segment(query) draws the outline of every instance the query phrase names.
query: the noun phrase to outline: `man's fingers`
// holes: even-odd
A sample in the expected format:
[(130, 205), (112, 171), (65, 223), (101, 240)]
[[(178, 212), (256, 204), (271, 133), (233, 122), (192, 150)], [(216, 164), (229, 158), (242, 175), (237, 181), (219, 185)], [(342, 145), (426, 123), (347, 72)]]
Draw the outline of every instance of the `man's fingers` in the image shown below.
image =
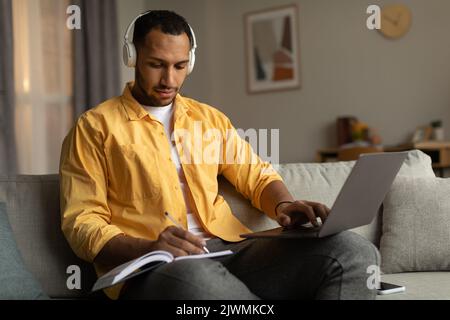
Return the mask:
[(314, 211), (312, 207), (305, 202), (299, 201), (295, 201), (294, 204), (297, 205), (300, 210), (301, 211), (306, 215), (308, 219), (312, 224), (316, 226), (318, 225), (315, 212)]
[(186, 230), (184, 235), (186, 240), (200, 248), (201, 248), (204, 246), (206, 246), (206, 242), (201, 238), (197, 236), (196, 236), (190, 232), (187, 231)]
[(306, 217), (308, 221), (312, 223), (313, 225), (318, 226), (317, 217), (320, 217), (324, 222), (327, 217), (329, 212), (325, 206), (319, 203), (306, 201), (294, 201), (293, 203), (284, 209), (283, 213), (289, 216), (291, 221), (292, 219), (296, 223), (300, 223), (302, 224), (307, 222), (305, 221), (303, 222), (298, 215), (301, 213)]
[(202, 247), (205, 245), (202, 239), (185, 230), (175, 227), (169, 227), (163, 237), (167, 243), (173, 246), (192, 254), (199, 254), (204, 253)]
[(188, 241), (173, 234), (172, 234), (167, 238), (167, 243), (172, 246), (180, 249), (187, 252), (189, 254), (199, 254), (203, 253), (203, 250)]
[(182, 256), (186, 256), (190, 254), (190, 253), (177, 247), (173, 246), (168, 244), (168, 248), (165, 250), (171, 252), (175, 257)]
[(314, 211), (316, 214), (317, 217), (318, 215), (321, 219), (323, 224), (327, 218), (330, 210), (324, 205), (320, 203), (314, 202), (308, 202), (308, 204), (312, 206)]
[(278, 221), (281, 226), (286, 227), (290, 225), (291, 221), (291, 217), (283, 213), (280, 213), (278, 216)]
[(177, 228), (173, 231), (175, 233), (174, 234), (181, 238), (186, 240), (198, 247), (201, 248), (206, 245), (206, 244), (203, 239), (183, 229)]
[(171, 253), (176, 257), (180, 256), (184, 256), (189, 255), (189, 253), (177, 247), (170, 245), (167, 241), (168, 234), (165, 235), (161, 234), (157, 242), (158, 242), (157, 250), (162, 250), (167, 251)]

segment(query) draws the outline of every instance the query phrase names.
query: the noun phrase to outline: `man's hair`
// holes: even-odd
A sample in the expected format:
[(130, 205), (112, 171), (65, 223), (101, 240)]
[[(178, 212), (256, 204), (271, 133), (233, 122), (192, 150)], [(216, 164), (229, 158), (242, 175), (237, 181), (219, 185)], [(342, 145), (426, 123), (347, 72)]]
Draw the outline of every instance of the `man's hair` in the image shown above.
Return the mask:
[(192, 49), (193, 43), (193, 39), (189, 25), (185, 19), (181, 16), (172, 11), (162, 10), (153, 10), (139, 18), (135, 23), (133, 35), (133, 43), (137, 46), (143, 44), (145, 40), (147, 34), (154, 29), (158, 29), (165, 34), (178, 35), (186, 33), (189, 39), (191, 47)]

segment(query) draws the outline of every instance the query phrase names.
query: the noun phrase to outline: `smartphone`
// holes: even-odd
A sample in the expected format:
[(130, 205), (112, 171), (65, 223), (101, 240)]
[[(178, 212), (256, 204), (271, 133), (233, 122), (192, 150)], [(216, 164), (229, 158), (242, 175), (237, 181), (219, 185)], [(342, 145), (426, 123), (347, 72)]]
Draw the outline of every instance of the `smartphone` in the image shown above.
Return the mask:
[(405, 287), (400, 285), (397, 285), (389, 283), (384, 282), (380, 282), (380, 287), (381, 288), (377, 289), (377, 294), (382, 295), (390, 294), (395, 293), (403, 292), (405, 291)]

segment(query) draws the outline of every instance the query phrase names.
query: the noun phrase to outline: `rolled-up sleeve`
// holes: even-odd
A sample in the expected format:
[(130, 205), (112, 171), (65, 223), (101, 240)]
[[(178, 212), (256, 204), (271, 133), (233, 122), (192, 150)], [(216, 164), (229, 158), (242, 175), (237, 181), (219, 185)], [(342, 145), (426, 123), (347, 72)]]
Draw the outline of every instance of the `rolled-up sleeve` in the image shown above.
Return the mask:
[(229, 119), (227, 119), (226, 130), (223, 146), (222, 159), (219, 169), (219, 173), (223, 175), (229, 182), (233, 184), (238, 192), (251, 201), (252, 205), (259, 210), (262, 211), (260, 200), (261, 195), (266, 186), (275, 181), (282, 181), (282, 177), (277, 173), (270, 163), (262, 160), (253, 150), (250, 144), (239, 136), (236, 130), (232, 125)]
[(82, 115), (74, 127), (65, 139), (62, 147), (60, 163), (60, 189), (61, 227), (63, 232), (74, 252), (81, 258), (91, 263), (107, 242), (117, 235), (123, 233), (118, 227), (111, 224), (111, 213), (107, 203), (107, 175), (106, 160), (103, 149), (103, 138), (101, 130), (96, 129), (86, 115)]

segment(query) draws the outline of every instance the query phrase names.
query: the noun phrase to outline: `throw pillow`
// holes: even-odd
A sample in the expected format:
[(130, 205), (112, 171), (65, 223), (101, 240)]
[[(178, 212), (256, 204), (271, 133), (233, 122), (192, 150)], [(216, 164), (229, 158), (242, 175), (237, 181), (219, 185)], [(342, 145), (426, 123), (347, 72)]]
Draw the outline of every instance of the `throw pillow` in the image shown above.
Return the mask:
[(26, 269), (16, 245), (6, 211), (6, 207), (4, 203), (0, 203), (0, 285), (0, 299), (28, 300), (35, 299), (43, 299), (48, 298), (41, 288), (38, 282), (35, 280), (33, 275)]
[(410, 271), (427, 271), (450, 270), (450, 179), (419, 177), (410, 177), (402, 176), (395, 180), (384, 202), (383, 224), (380, 248), (382, 260), (381, 270), (385, 273), (394, 273)]

